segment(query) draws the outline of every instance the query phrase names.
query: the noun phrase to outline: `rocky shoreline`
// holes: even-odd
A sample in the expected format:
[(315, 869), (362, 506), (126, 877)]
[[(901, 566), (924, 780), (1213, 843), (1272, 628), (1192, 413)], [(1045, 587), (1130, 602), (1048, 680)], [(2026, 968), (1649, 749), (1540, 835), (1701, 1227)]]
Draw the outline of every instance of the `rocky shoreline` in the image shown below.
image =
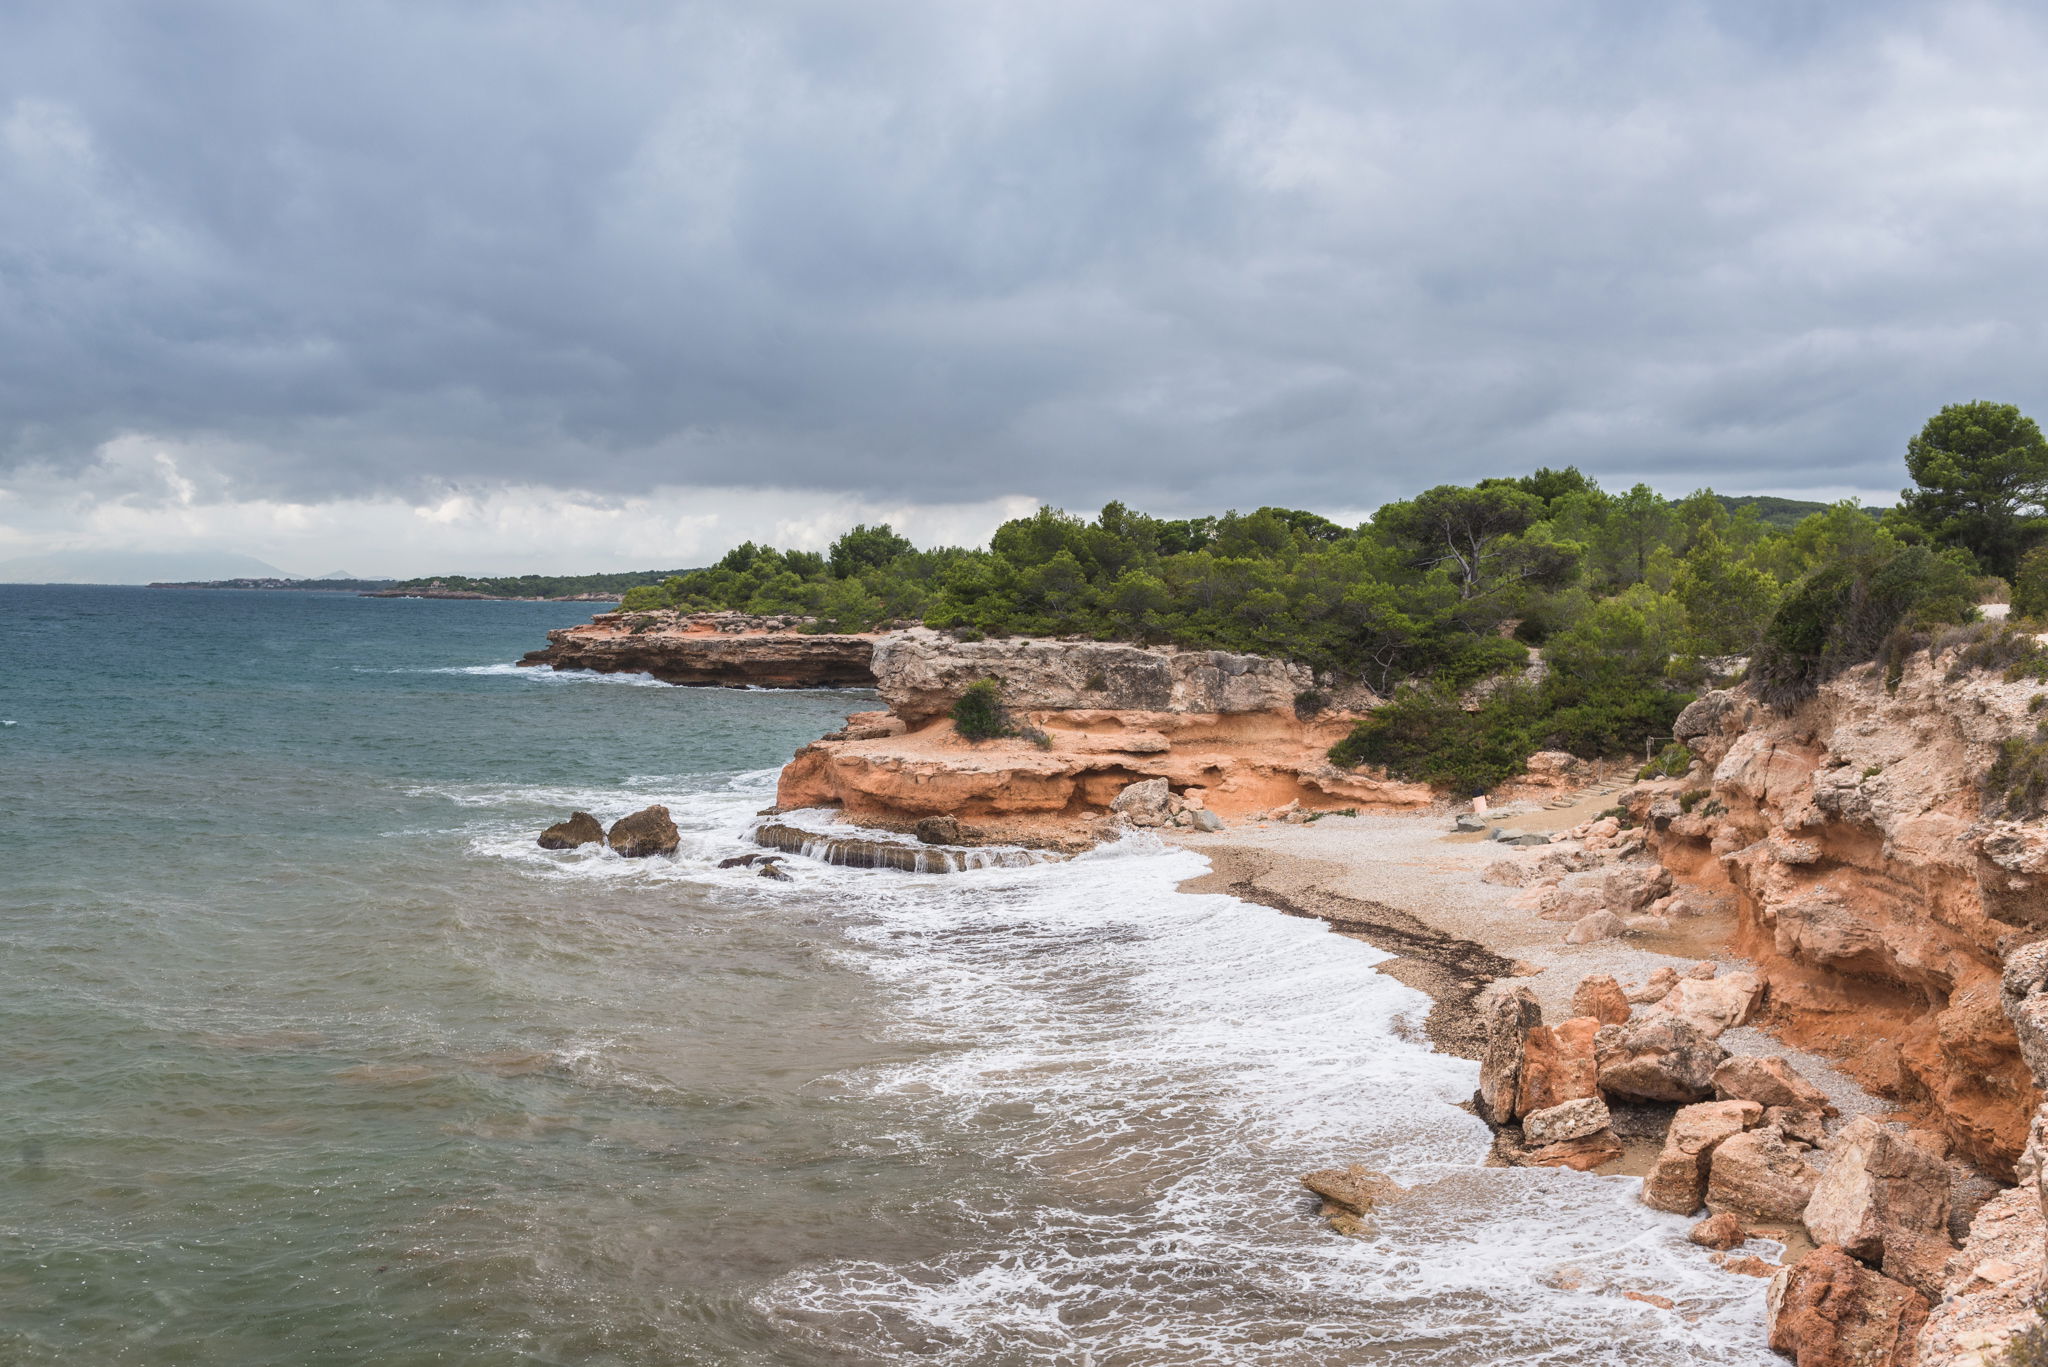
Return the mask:
[[(1740, 689), (1707, 693), (1674, 726), (1694, 760), (1685, 776), (1636, 783), (1560, 755), (1541, 755), (1489, 813), (1461, 818), (1429, 788), (1330, 765), (1324, 751), (1375, 703), (1283, 662), (1217, 652), (1058, 641), (969, 642), (918, 629), (848, 640), (887, 706), (800, 750), (783, 772), (765, 845), (836, 862), (937, 872), (971, 865), (970, 850), (1080, 849), (1135, 825), (1207, 854), (1212, 870), (1184, 886), (1327, 922), (1392, 954), (1383, 969), (1433, 1001), (1423, 1030), (1438, 1049), (1482, 1062), (1476, 1112), (1496, 1128), (1495, 1162), (1641, 1175), (1646, 1205), (1704, 1218), (1694, 1236), (1728, 1270), (1768, 1278), (1772, 1345), (1806, 1367), (1990, 1367), (1998, 1343), (2031, 1324), (2048, 1269), (2041, 1176), (2048, 1163), (2048, 836), (2040, 822), (1986, 818), (1984, 787), (2035, 730), (2041, 684), (1969, 666), (1955, 646), (1845, 673), (1790, 716), (1762, 707)], [(562, 634), (526, 662), (684, 673), (760, 670), (745, 682), (788, 679), (784, 647), (829, 652), (831, 639), (748, 623), (628, 622), (613, 614)], [(995, 679), (1015, 723), (1008, 737), (973, 743), (955, 733), (946, 711), (967, 685)], [(1389, 1189), (1354, 1162), (1312, 1176), (1340, 1231)], [(1787, 1248), (1780, 1267), (1743, 1248), (1754, 1235)], [(819, 813), (896, 837), (833, 831)]]

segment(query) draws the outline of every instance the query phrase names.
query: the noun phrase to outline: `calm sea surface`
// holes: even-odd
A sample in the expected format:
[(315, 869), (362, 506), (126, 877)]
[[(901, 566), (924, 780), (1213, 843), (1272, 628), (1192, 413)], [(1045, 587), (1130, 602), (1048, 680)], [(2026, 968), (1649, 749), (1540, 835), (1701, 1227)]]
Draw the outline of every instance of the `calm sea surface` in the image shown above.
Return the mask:
[[(801, 866), (792, 884), (721, 870), (791, 750), (869, 704), (864, 695), (673, 689), (643, 680), (516, 671), (508, 663), (589, 606), (369, 600), (337, 595), (0, 587), (0, 1364), (11, 1367), (801, 1364), (1763, 1364), (1759, 1283), (1718, 1273), (1622, 1180), (1480, 1168), (1485, 1131), (1458, 1108), (1476, 1072), (1411, 1040), (1422, 998), (1372, 971), (1377, 951), (1265, 910), (1172, 891), (1201, 861), (1139, 840), (1071, 862), (939, 877)], [(532, 835), (577, 806), (609, 819), (660, 800), (685, 830), (675, 861), (538, 851)], [(1361, 1241), (1331, 1235), (1294, 1179), (1330, 1162), (1368, 1161), (1418, 1188)], [(1626, 1289), (1672, 1296), (1675, 1312), (1624, 1299)]]

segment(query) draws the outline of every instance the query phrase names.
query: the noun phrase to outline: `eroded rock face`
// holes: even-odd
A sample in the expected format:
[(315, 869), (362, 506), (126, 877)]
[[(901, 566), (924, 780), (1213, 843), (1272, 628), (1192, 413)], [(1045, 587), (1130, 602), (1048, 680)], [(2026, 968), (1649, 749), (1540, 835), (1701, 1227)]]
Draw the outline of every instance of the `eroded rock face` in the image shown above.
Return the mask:
[(679, 846), (679, 833), (666, 806), (654, 805), (620, 819), (611, 827), (607, 837), (610, 847), (621, 856), (635, 858), (674, 854)]
[[(1733, 950), (1754, 962), (1767, 988), (1772, 1028), (1789, 1042), (1827, 1055), (1863, 1085), (1912, 1109), (1918, 1121), (1938, 1127), (1959, 1153), (1993, 1173), (2008, 1170), (2021, 1151), (2038, 1087), (2048, 1074), (2048, 950), (2001, 985), (2007, 952), (2048, 932), (2048, 837), (2037, 824), (1985, 820), (1980, 786), (2005, 739), (2032, 736), (2039, 718), (2028, 709), (2040, 685), (1982, 670), (1949, 675), (1955, 656), (1913, 655), (1892, 689), (1875, 666), (1852, 670), (1830, 682), (1792, 716), (1775, 713), (1737, 690), (1705, 694), (1683, 713), (1676, 728), (1703, 766), (1688, 779), (1643, 785), (1627, 800), (1686, 900), (1727, 898), (1737, 915)], [(1695, 790), (1685, 813), (1655, 816), (1685, 790)]]
[(1006, 698), (1026, 700), (1033, 710), (1100, 710), (1220, 714), (1295, 711), (1296, 699), (1317, 689), (1317, 679), (1308, 667), (1259, 656), (1125, 644), (1017, 638), (964, 642), (922, 627), (886, 636), (874, 651), (876, 685), (893, 712), (914, 727), (944, 715), (969, 685), (984, 678), (996, 678)]
[(1919, 1293), (1856, 1262), (1839, 1248), (1826, 1245), (1774, 1276), (1767, 1295), (1770, 1347), (1794, 1360), (1796, 1367), (1912, 1367), (1917, 1339), (1928, 1313), (1928, 1301)]
[(541, 848), (555, 850), (576, 848), (586, 844), (604, 844), (606, 839), (605, 829), (590, 813), (577, 811), (566, 820), (549, 827), (538, 837), (537, 842)]
[[(875, 665), (894, 728), (862, 718), (842, 733), (801, 748), (780, 776), (777, 808), (836, 807), (857, 823), (904, 830), (925, 817), (950, 815), (993, 831), (1001, 839), (1033, 843), (1081, 838), (1083, 817), (1103, 814), (1131, 786), (1163, 783), (1171, 796), (1164, 815), (1149, 803), (1145, 820), (1211, 831), (1252, 814), (1340, 809), (1413, 809), (1435, 801), (1431, 788), (1332, 765), (1327, 750), (1351, 730), (1357, 716), (1342, 709), (1296, 708), (1296, 694), (1317, 685), (1305, 668), (1259, 657), (1068, 641), (1019, 639), (965, 643), (922, 628), (891, 633), (876, 648)], [(971, 744), (955, 735), (946, 714), (965, 686), (985, 677), (997, 678), (1021, 735)]]
[(520, 666), (617, 673), (645, 673), (668, 684), (779, 688), (870, 687), (876, 681), (871, 665), (877, 636), (804, 634), (794, 629), (808, 618), (730, 620), (735, 614), (686, 614), (663, 612), (599, 614), (588, 624), (548, 632), (549, 645), (520, 659)]
[(1601, 1024), (1591, 1018), (1572, 1018), (1551, 1027), (1536, 1025), (1526, 1033), (1515, 1111), (1524, 1117), (1574, 1101), (1596, 1096), (1595, 1039)]
[(1496, 1126), (1508, 1124), (1516, 1118), (1525, 1048), (1530, 1033), (1542, 1025), (1541, 1006), (1527, 987), (1515, 987), (1493, 994), (1483, 1005), (1487, 1041), (1481, 1060), (1480, 1088), (1474, 1103), (1482, 1119)]
[(1995, 1197), (1977, 1213), (1963, 1246), (1946, 1264), (1942, 1294), (1920, 1335), (1918, 1367), (1980, 1367), (1998, 1363), (2004, 1342), (2039, 1321), (2034, 1306), (2040, 1294), (2044, 1266), (2044, 1237), (2048, 1237), (2039, 1202), (2030, 1188), (2013, 1188)]

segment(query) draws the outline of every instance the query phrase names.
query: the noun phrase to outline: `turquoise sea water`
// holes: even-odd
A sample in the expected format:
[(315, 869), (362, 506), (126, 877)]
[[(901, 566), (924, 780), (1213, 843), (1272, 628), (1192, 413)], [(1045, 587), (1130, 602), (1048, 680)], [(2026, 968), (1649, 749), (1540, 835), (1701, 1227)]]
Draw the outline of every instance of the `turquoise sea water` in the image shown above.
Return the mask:
[[(1256, 908), (1172, 891), (1200, 861), (1140, 840), (1073, 862), (936, 877), (803, 866), (789, 885), (725, 869), (790, 750), (871, 703), (864, 695), (706, 690), (512, 669), (508, 662), (589, 606), (368, 600), (348, 596), (0, 586), (0, 852), (0, 1363), (12, 1367), (496, 1364), (1762, 1363), (1758, 1283), (1718, 1273), (1623, 1181), (1478, 1168), (1485, 1132), (1456, 1107), (1475, 1075), (1412, 1039), (1420, 998), (1372, 970), (1375, 950)], [(609, 818), (663, 800), (686, 832), (675, 861), (538, 851), (532, 834), (576, 806)], [(1294, 1178), (1331, 1162), (1372, 1161), (1418, 1189), (1362, 1241), (1323, 1229)], [(1621, 1298), (1627, 1288), (1678, 1297), (1675, 1314)]]

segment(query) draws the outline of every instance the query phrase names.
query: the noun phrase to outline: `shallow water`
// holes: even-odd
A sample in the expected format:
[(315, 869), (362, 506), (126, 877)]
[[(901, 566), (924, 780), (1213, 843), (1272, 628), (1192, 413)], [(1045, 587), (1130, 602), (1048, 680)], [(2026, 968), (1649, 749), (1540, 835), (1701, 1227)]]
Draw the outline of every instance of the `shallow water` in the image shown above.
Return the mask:
[[(869, 703), (864, 695), (673, 689), (646, 681), (517, 671), (505, 663), (588, 606), (361, 599), (326, 595), (0, 587), (0, 768), (12, 782), (0, 830), (0, 1363), (15, 1364), (1155, 1364), (1763, 1364), (1759, 1283), (1718, 1272), (1621, 1179), (1483, 1169), (1484, 1129), (1459, 1109), (1475, 1069), (1418, 1043), (1422, 998), (1372, 971), (1376, 950), (1262, 909), (1172, 891), (1201, 861), (1142, 838), (1076, 861), (930, 877), (790, 861), (794, 884), (723, 869), (788, 752)], [(685, 833), (676, 861), (539, 851), (532, 834), (577, 806), (609, 819), (654, 800), (668, 803)], [(1294, 1181), (1302, 1170), (1366, 1160), (1414, 1187), (1363, 1241), (1330, 1234)], [(1675, 1312), (1624, 1299), (1631, 1289), (1673, 1297)]]

